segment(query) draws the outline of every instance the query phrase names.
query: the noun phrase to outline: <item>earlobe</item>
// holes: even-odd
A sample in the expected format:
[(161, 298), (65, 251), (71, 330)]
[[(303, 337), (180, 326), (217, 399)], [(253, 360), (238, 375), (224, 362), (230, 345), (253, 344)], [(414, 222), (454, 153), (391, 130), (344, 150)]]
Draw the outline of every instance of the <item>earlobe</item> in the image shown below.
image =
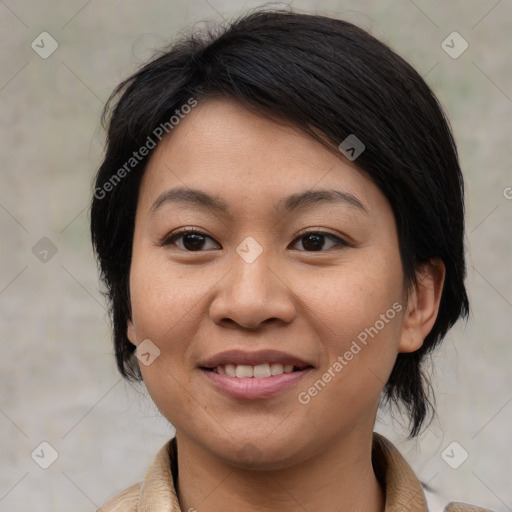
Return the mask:
[(130, 320), (128, 320), (127, 329), (127, 335), (128, 339), (132, 344), (136, 346), (136, 340), (135, 329), (132, 321)]
[(436, 258), (427, 263), (423, 264), (416, 274), (417, 280), (417, 284), (409, 295), (406, 311), (404, 317), (402, 333), (398, 349), (399, 352), (413, 352), (421, 348), (425, 339), (433, 327), (436, 320), (439, 309), (446, 272), (444, 264), (441, 260)]

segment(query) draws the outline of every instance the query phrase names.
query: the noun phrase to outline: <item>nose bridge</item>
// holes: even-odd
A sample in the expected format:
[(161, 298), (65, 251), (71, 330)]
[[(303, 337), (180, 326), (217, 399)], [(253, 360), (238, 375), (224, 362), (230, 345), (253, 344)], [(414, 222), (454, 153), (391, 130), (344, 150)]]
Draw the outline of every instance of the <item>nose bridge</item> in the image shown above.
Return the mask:
[(251, 303), (261, 302), (263, 304), (268, 303), (269, 298), (272, 294), (270, 288), (274, 288), (274, 284), (275, 276), (271, 267), (273, 258), (269, 249), (265, 249), (252, 237), (247, 237), (238, 245), (232, 262), (233, 268), (230, 285), (232, 294), (240, 301)]
[(229, 319), (245, 327), (256, 327), (267, 319), (278, 318), (285, 322), (289, 322), (293, 318), (295, 310), (291, 296), (287, 287), (276, 275), (277, 271), (275, 268), (276, 260), (270, 252), (262, 247), (253, 237), (248, 237), (237, 246), (231, 262), (231, 270), (219, 284), (220, 286), (212, 303), (210, 313), (215, 321)]

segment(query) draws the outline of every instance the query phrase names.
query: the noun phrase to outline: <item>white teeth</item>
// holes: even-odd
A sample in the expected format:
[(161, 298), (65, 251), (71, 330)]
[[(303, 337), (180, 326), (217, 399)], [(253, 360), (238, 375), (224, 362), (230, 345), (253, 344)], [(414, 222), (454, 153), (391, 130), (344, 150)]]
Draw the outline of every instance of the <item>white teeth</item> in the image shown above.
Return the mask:
[(272, 376), (271, 375), (270, 364), (266, 363), (264, 364), (257, 365), (253, 367), (253, 376), (257, 378), (268, 377)]
[(282, 364), (278, 363), (272, 363), (270, 366), (271, 375), (278, 375), (284, 373), (284, 368)]
[(237, 365), (236, 368), (236, 377), (239, 378), (248, 378), (253, 377), (253, 367), (249, 365)]
[(224, 366), (224, 367), (226, 375), (230, 377), (236, 377), (236, 365), (232, 364), (228, 364)]
[(289, 373), (293, 372), (294, 366), (290, 364), (288, 365), (283, 365), (279, 363), (265, 363), (254, 366), (250, 365), (241, 365), (229, 364), (217, 366), (214, 370), (217, 373), (221, 375), (226, 375), (230, 377), (243, 378), (265, 378), (285, 373)]

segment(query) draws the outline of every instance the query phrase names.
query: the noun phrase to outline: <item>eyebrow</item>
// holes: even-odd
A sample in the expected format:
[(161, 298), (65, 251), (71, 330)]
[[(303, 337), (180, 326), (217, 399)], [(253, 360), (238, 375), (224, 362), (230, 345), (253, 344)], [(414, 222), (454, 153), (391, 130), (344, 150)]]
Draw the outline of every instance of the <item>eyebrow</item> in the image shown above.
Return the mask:
[[(322, 189), (318, 190), (310, 190), (300, 193), (293, 194), (280, 200), (275, 207), (276, 212), (280, 214), (285, 214), (299, 210), (308, 208), (320, 203), (342, 203), (368, 213), (367, 209), (359, 199), (350, 193), (334, 189)], [(164, 205), (170, 203), (181, 203), (229, 215), (230, 211), (229, 205), (219, 196), (211, 195), (199, 189), (184, 187), (178, 187), (165, 191), (158, 197), (150, 208), (149, 215), (153, 214)]]

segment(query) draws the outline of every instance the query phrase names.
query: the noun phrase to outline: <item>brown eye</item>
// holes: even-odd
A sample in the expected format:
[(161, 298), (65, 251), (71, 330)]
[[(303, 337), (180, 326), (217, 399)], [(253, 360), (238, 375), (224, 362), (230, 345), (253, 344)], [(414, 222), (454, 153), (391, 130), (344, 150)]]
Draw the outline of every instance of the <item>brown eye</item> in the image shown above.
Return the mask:
[(348, 245), (345, 241), (334, 235), (330, 233), (324, 232), (312, 232), (304, 233), (295, 239), (302, 242), (302, 246), (305, 250), (309, 252), (317, 251), (321, 251), (326, 248), (324, 247), (326, 240), (330, 240), (333, 244), (330, 248), (337, 246), (346, 246)]
[[(175, 245), (181, 250), (189, 252), (198, 252), (204, 250), (210, 250), (220, 247), (212, 238), (205, 234), (194, 229), (186, 228), (175, 233), (165, 238), (161, 243), (162, 246), (168, 246)], [(348, 243), (331, 233), (319, 231), (312, 231), (302, 234), (295, 239), (295, 245), (301, 241), (302, 249), (308, 252), (320, 252), (338, 246), (347, 247)], [(209, 241), (214, 242), (215, 246), (205, 247)], [(326, 248), (325, 244), (329, 242), (332, 244)]]
[[(203, 250), (207, 240), (213, 240), (208, 236), (198, 231), (190, 229), (184, 229), (166, 238), (162, 243), (163, 246), (175, 245), (182, 250), (190, 252), (200, 251)], [(206, 249), (211, 249), (216, 247), (206, 247)], [(181, 243), (176, 244), (176, 241), (180, 241)]]

